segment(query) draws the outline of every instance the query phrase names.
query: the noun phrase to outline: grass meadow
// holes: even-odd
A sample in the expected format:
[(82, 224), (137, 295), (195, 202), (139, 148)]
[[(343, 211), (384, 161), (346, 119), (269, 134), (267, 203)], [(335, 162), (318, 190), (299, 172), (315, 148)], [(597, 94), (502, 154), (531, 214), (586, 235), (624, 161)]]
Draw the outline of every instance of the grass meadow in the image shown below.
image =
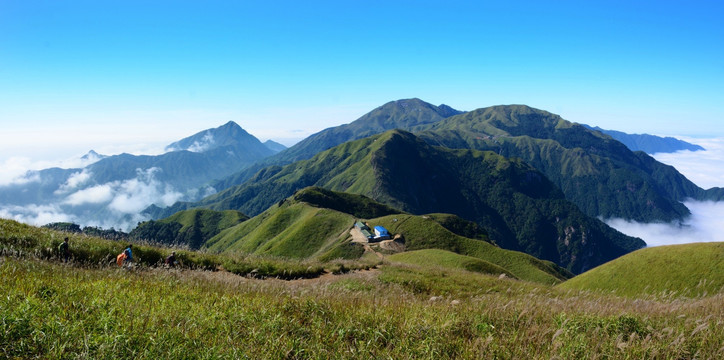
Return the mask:
[[(696, 359), (724, 359), (724, 293), (695, 297), (683, 297), (668, 293), (623, 298), (610, 293), (573, 290), (473, 272), (448, 266), (404, 264), (387, 261), (375, 267), (358, 267), (358, 271), (340, 271), (338, 276), (325, 267), (319, 277), (290, 280), (241, 276), (222, 270), (212, 271), (197, 267), (171, 269), (144, 263), (132, 269), (81, 261), (64, 263), (39, 251), (20, 251), (20, 244), (59, 235), (43, 231), (35, 235), (26, 231), (10, 234), (5, 226), (0, 234), (4, 249), (0, 261), (0, 359), (148, 359), (171, 358), (196, 359), (380, 359)], [(84, 240), (75, 239), (77, 246)]]

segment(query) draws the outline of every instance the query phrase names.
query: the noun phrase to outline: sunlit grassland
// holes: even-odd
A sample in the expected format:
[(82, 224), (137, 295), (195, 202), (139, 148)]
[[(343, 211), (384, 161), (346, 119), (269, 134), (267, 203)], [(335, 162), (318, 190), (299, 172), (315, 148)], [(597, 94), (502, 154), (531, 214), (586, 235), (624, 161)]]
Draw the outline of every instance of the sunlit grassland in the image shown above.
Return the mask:
[[(183, 250), (186, 266), (168, 270), (147, 259), (162, 258), (170, 249), (138, 244), (139, 266), (129, 269), (106, 264), (105, 256), (121, 250), (124, 244), (72, 234), (73, 262), (61, 264), (54, 249), (65, 234), (0, 220), (0, 358), (86, 359), (110, 359), (315, 358), (392, 359), (499, 358), (509, 359), (554, 358), (568, 359), (591, 358), (724, 358), (724, 293), (682, 298), (671, 293), (622, 298), (608, 293), (562, 289), (548, 285), (467, 271), (443, 262), (439, 264), (386, 262), (373, 269), (353, 262), (324, 263), (200, 253)], [(270, 275), (281, 271), (279, 278), (294, 278), (299, 280), (282, 280)], [(343, 269), (365, 269), (346, 273)], [(434, 255), (440, 261), (448, 257)]]
[[(163, 265), (164, 260), (172, 251), (176, 251), (180, 268), (189, 269), (217, 270), (222, 269), (240, 275), (264, 278), (269, 277), (291, 279), (317, 277), (326, 272), (342, 272), (354, 269), (365, 269), (376, 266), (380, 261), (374, 259), (355, 261), (334, 259), (324, 262), (307, 259), (293, 259), (270, 256), (257, 256), (245, 253), (232, 252), (221, 254), (193, 251), (186, 249), (175, 249), (152, 244), (143, 244), (135, 243), (133, 247), (134, 265), (150, 267)], [(0, 256), (5, 255), (22, 258), (31, 258), (47, 260), (59, 260), (58, 247), (64, 237), (68, 237), (70, 241), (71, 260), (74, 264), (89, 267), (115, 266), (115, 256), (123, 251), (128, 243), (34, 227), (13, 221), (0, 219)]]
[(586, 290), (610, 292), (623, 296), (635, 297), (650, 294), (663, 294), (670, 293), (677, 296), (697, 297), (724, 292), (724, 241), (715, 243), (696, 243), (645, 248), (623, 256), (575, 277), (559, 285), (562, 289)]
[(505, 269), (519, 279), (548, 284), (555, 284), (573, 275), (551, 262), (538, 259), (525, 253), (503, 249), (481, 240), (470, 239), (454, 234), (432, 219), (404, 214), (386, 216), (371, 220), (372, 223), (382, 225), (394, 233), (403, 233), (405, 240), (405, 245), (408, 250), (419, 250), (432, 248), (446, 250), (470, 257), (474, 257)]
[(0, 268), (0, 349), (7, 358), (291, 358), (552, 358), (721, 358), (724, 354), (724, 311), (722, 294), (706, 298), (628, 299), (590, 293), (562, 292), (551, 287), (457, 270), (446, 270), (441, 275), (423, 268), (385, 266), (378, 270), (312, 280), (289, 281), (248, 279), (223, 272), (109, 268), (91, 269), (43, 261), (3, 258)]
[(404, 252), (387, 256), (387, 260), (418, 265), (424, 265), (439, 266), (443, 268), (447, 268), (462, 269), (470, 271), (494, 275), (499, 275), (504, 274), (505, 276), (514, 277), (510, 272), (503, 268), (489, 262), (473, 257), (457, 254), (449, 251), (437, 249), (424, 249)]

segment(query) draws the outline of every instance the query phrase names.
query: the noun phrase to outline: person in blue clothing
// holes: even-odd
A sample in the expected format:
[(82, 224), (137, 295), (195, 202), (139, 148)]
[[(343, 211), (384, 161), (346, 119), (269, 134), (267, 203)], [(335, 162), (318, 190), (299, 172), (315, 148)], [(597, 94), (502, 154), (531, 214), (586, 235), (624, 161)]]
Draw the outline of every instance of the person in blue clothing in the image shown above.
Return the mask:
[(126, 263), (133, 262), (132, 251), (132, 246), (130, 243), (126, 249), (125, 249), (123, 253), (126, 255), (124, 261)]

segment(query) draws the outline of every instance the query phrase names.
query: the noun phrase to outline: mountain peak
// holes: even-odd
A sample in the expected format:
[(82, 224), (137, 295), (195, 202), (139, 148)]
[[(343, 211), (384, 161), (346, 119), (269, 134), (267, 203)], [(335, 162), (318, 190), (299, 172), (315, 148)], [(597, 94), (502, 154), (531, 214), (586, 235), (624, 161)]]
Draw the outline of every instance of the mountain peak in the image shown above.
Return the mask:
[(271, 158), (274, 159), (266, 164), (282, 164), (304, 159), (308, 159), (318, 153), (351, 140), (355, 140), (381, 133), (393, 129), (401, 129), (412, 131), (421, 126), (438, 122), (453, 115), (459, 114), (460, 112), (446, 105), (436, 106), (416, 98), (395, 100), (388, 102), (370, 111), (351, 123), (329, 128), (312, 135)]
[(457, 110), (445, 104), (442, 104), (438, 106), (438, 108), (443, 116), (448, 117), (460, 114), (464, 112), (464, 111)]
[(95, 162), (107, 157), (109, 157), (107, 155), (103, 155), (99, 154), (93, 150), (90, 150), (89, 152), (81, 157), (81, 160), (91, 162)]
[(246, 132), (243, 128), (233, 121), (230, 121), (219, 127), (205, 130), (171, 144), (166, 147), (166, 151), (174, 151), (185, 150), (193, 152), (204, 152), (226, 146), (234, 146), (241, 143), (249, 142), (258, 143), (262, 146), (260, 141), (255, 137)]
[(463, 112), (454, 109), (447, 105), (443, 104), (439, 106), (436, 106), (430, 103), (424, 101), (418, 98), (410, 98), (408, 99), (401, 99), (388, 102), (374, 110), (389, 110), (396, 108), (409, 112), (414, 111), (431, 111), (444, 118), (449, 116), (456, 115)]
[(285, 145), (281, 144), (270, 139), (271, 140), (268, 140), (263, 143), (264, 145), (275, 153), (277, 153), (286, 149), (288, 148)]
[(223, 129), (229, 130), (233, 129), (234, 130), (242, 130), (243, 132), (243, 128), (235, 122), (230, 120), (231, 121), (229, 121), (223, 125), (215, 129), (221, 130), (225, 130)]

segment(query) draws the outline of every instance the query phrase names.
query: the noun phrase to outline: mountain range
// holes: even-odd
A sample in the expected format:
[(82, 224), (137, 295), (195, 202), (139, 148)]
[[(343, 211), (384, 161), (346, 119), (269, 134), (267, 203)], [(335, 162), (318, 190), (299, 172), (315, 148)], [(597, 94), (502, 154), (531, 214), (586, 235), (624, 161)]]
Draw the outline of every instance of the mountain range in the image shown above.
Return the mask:
[(38, 212), (55, 213), (63, 217), (62, 221), (72, 221), (107, 227), (112, 226), (128, 229), (144, 218), (139, 213), (151, 204), (169, 205), (178, 200), (195, 200), (216, 191), (207, 185), (213, 180), (223, 178), (279, 151), (280, 144), (272, 143), (264, 144), (232, 121), (220, 127), (203, 131), (166, 146), (167, 152), (157, 156), (123, 154), (111, 156), (103, 156), (91, 151), (85, 158), (96, 161), (83, 168), (69, 169), (54, 168), (28, 172), (25, 177), (26, 181), (0, 187), (0, 203), (5, 211), (17, 217), (43, 217)]
[(308, 159), (320, 152), (349, 141), (354, 140), (381, 133), (388, 130), (399, 129), (410, 131), (420, 125), (435, 123), (445, 118), (462, 112), (444, 104), (436, 106), (415, 98), (392, 101), (374, 109), (353, 122), (326, 129), (311, 135), (298, 143), (245, 169), (233, 175), (214, 183), (214, 187), (220, 190), (242, 183), (250, 178), (258, 171), (268, 166), (275, 165), (285, 165), (295, 161)]
[(699, 188), (672, 167), (660, 163), (644, 153), (634, 152), (608, 135), (568, 121), (548, 112), (521, 105), (498, 106), (463, 112), (449, 108), (445, 105), (435, 106), (418, 99), (407, 99), (390, 102), (375, 109), (352, 123), (324, 130), (287, 149), (214, 184), (218, 191), (245, 183), (260, 172), (264, 173), (294, 161), (308, 159), (319, 151), (377, 132), (393, 129), (400, 129), (413, 132), (429, 143), (452, 148), (490, 150), (507, 157), (519, 157), (535, 167), (561, 188), (566, 196), (591, 217), (618, 218), (642, 222), (681, 221), (691, 213), (681, 202), (688, 198), (699, 200), (721, 200), (724, 196), (724, 190), (717, 188), (706, 190)]
[(647, 134), (628, 134), (620, 131), (612, 130), (606, 130), (599, 127), (594, 127), (583, 125), (589, 128), (603, 133), (610, 136), (628, 147), (631, 151), (643, 151), (649, 154), (664, 153), (670, 153), (683, 150), (694, 151), (699, 151), (706, 150), (701, 146), (671, 137), (663, 137)]
[(643, 152), (633, 152), (621, 143), (608, 136), (575, 123), (571, 123), (551, 113), (521, 105), (508, 106), (497, 106), (475, 110), (429, 125), (419, 130), (420, 137), (432, 144), (453, 148), (466, 148), (493, 151), (505, 157), (518, 157), (541, 171), (565, 193), (566, 197), (580, 207), (587, 215), (606, 218), (620, 218), (642, 222), (669, 221), (681, 221), (691, 213), (681, 202), (688, 198), (699, 200), (720, 200), (724, 195), (724, 190), (719, 188), (703, 190), (687, 179), (672, 167), (659, 162)]
[[(719, 200), (724, 196), (722, 188), (701, 189), (671, 167), (660, 163), (643, 152), (633, 151), (607, 134), (567, 121), (556, 115), (522, 105), (503, 105), (462, 112), (445, 105), (435, 106), (413, 98), (386, 103), (351, 123), (323, 130), (289, 148), (273, 142), (262, 143), (233, 122), (198, 133), (168, 145), (166, 154), (155, 156), (118, 155), (106, 157), (90, 154), (99, 160), (83, 169), (48, 169), (27, 175), (32, 181), (0, 188), (0, 201), (4, 206), (50, 205), (77, 218), (103, 225), (102, 220), (123, 221), (127, 229), (144, 219), (166, 219), (138, 224), (135, 238), (162, 238), (169, 243), (201, 248), (224, 233), (226, 245), (243, 239), (244, 235), (234, 239), (226, 229), (242, 226), (251, 234), (255, 219), (306, 187), (312, 186), (344, 193), (364, 195), (373, 201), (413, 216), (435, 213), (451, 214), (480, 228), (487, 240), (503, 248), (525, 252), (578, 273), (644, 246), (643, 241), (623, 235), (602, 223), (598, 218), (620, 218), (639, 221), (682, 221), (690, 212), (681, 202), (685, 198)], [(341, 235), (337, 234), (324, 243), (337, 246)], [(230, 216), (198, 209), (235, 212)], [(345, 226), (333, 222), (332, 234)], [(301, 249), (305, 246), (294, 242), (292, 248)]]
[[(218, 210), (235, 209), (252, 216), (259, 214), (277, 202), (308, 186), (317, 186), (331, 190), (365, 195), (379, 202), (412, 214), (449, 213), (477, 223), (487, 231), (491, 239), (503, 248), (522, 251), (542, 259), (552, 261), (574, 272), (582, 271), (643, 246), (643, 241), (625, 236), (579, 211), (575, 205), (567, 201), (561, 191), (540, 172), (518, 159), (508, 159), (494, 153), (471, 150), (454, 150), (430, 145), (411, 133), (400, 130), (391, 130), (382, 134), (348, 142), (317, 154), (312, 158), (281, 167), (268, 167), (243, 185), (230, 188), (192, 205)], [(166, 211), (177, 212), (192, 204), (178, 204)]]

